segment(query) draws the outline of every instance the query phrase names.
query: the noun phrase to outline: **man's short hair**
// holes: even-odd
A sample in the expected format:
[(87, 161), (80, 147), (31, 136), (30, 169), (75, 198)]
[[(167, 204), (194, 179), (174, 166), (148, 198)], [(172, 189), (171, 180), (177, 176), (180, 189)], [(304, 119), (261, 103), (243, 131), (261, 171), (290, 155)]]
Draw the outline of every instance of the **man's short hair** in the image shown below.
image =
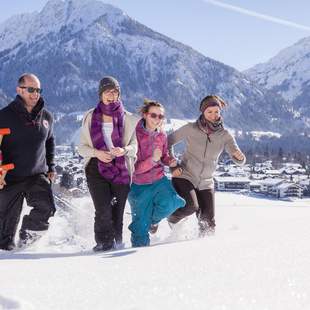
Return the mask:
[(38, 80), (39, 81), (38, 77), (35, 75), (31, 73), (25, 73), (21, 75), (18, 80), (18, 85), (20, 86), (25, 84), (27, 78), (34, 78)]

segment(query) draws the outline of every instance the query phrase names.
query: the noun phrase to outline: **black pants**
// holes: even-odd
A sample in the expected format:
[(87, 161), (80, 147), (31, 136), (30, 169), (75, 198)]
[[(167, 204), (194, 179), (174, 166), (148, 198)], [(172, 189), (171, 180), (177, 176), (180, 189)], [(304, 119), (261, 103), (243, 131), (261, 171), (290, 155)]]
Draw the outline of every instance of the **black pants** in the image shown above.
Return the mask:
[(123, 215), (126, 202), (130, 187), (129, 184), (117, 184), (113, 183), (101, 176), (98, 169), (98, 159), (92, 158), (86, 168), (86, 174), (88, 186), (95, 208), (95, 221), (94, 226), (95, 240), (97, 244), (101, 243), (113, 245), (114, 239), (116, 243), (122, 243), (123, 221)]
[(50, 182), (44, 174), (41, 174), (24, 178), (21, 182), (9, 183), (0, 191), (0, 248), (13, 243), (19, 221), (24, 199), (25, 198), (28, 206), (33, 207), (29, 215), (24, 215), (22, 223), (21, 230), (27, 230), (42, 231), (47, 230), (49, 225), (48, 220), (55, 212), (55, 205)]
[(177, 209), (168, 219), (169, 222), (174, 223), (178, 222), (187, 216), (196, 213), (197, 217), (199, 221), (206, 222), (209, 227), (215, 227), (214, 210), (214, 190), (212, 189), (201, 190), (194, 188), (193, 184), (189, 181), (185, 179), (179, 178), (172, 178), (172, 183), (175, 189), (180, 196), (185, 199), (186, 203), (185, 207)]

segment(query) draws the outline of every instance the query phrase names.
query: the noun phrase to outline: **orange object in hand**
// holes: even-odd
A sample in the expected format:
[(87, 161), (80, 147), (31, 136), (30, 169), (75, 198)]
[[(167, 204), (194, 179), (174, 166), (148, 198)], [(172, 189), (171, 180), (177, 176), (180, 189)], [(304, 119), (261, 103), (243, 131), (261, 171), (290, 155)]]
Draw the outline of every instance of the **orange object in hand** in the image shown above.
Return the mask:
[(0, 171), (7, 171), (11, 170), (15, 168), (14, 164), (4, 164), (6, 165), (1, 165), (0, 167)]
[[(0, 189), (4, 189), (3, 188), (5, 185), (6, 184), (4, 180), (6, 175), (8, 171), (14, 169), (14, 164), (6, 164), (2, 165), (3, 156), (2, 155), (1, 148), (0, 150)], [(3, 136), (8, 135), (12, 132), (11, 131), (9, 128), (0, 128), (0, 147), (2, 142)]]
[(3, 189), (4, 185), (6, 184), (4, 180), (7, 173), (7, 171), (14, 169), (14, 164), (7, 164), (5, 165), (0, 165), (0, 189)]
[(10, 129), (8, 128), (0, 128), (0, 135), (7, 135), (11, 133)]

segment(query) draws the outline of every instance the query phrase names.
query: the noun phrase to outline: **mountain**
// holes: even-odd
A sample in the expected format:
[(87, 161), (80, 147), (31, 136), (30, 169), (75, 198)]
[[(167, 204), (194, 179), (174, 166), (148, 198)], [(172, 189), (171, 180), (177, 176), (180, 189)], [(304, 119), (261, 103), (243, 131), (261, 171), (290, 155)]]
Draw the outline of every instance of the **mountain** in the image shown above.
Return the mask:
[(3, 105), (9, 102), (12, 98), (10, 98), (6, 95), (2, 89), (0, 89), (0, 107), (2, 102)]
[(295, 44), (281, 51), (274, 57), (267, 62), (262, 64), (259, 64), (244, 72), (246, 74), (254, 81), (263, 87), (273, 91), (280, 95), (289, 102), (290, 109), (295, 111), (295, 115), (303, 117), (310, 125), (310, 36), (299, 41)]
[[(113, 75), (121, 82), (123, 102), (129, 111), (137, 111), (144, 97), (160, 100), (165, 106), (169, 117), (184, 118), (197, 118), (199, 101), (207, 94), (219, 94), (230, 103), (225, 115), (225, 122), (229, 127), (246, 130), (269, 130), (281, 132), (289, 130), (299, 125), (287, 107), (287, 102), (281, 97), (249, 80), (246, 76), (233, 68), (204, 56), (192, 49), (152, 30), (132, 19), (119, 9), (96, 0), (50, 0), (41, 12), (15, 16), (0, 25), (0, 86), (7, 96), (13, 97), (17, 77), (24, 72), (31, 71), (40, 77), (49, 109), (58, 114), (57, 118), (58, 142), (71, 135), (80, 123), (67, 115), (73, 112), (82, 112), (98, 103), (97, 88), (99, 80), (105, 75)], [(284, 125), (288, 122), (292, 123), (289, 129)], [(2, 99), (1, 106), (6, 103)]]

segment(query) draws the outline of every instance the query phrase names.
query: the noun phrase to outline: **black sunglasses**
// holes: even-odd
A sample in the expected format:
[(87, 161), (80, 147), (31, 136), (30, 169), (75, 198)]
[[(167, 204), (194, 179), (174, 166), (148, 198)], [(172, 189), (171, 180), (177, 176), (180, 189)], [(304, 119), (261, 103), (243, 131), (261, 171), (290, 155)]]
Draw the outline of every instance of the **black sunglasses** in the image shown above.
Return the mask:
[(150, 113), (146, 113), (150, 115), (150, 117), (155, 119), (158, 118), (160, 120), (164, 119), (166, 117), (162, 114)]
[(32, 93), (37, 92), (39, 94), (41, 94), (43, 90), (44, 89), (39, 88), (29, 87), (23, 86), (19, 86), (20, 88), (25, 89), (26, 89), (28, 93)]

